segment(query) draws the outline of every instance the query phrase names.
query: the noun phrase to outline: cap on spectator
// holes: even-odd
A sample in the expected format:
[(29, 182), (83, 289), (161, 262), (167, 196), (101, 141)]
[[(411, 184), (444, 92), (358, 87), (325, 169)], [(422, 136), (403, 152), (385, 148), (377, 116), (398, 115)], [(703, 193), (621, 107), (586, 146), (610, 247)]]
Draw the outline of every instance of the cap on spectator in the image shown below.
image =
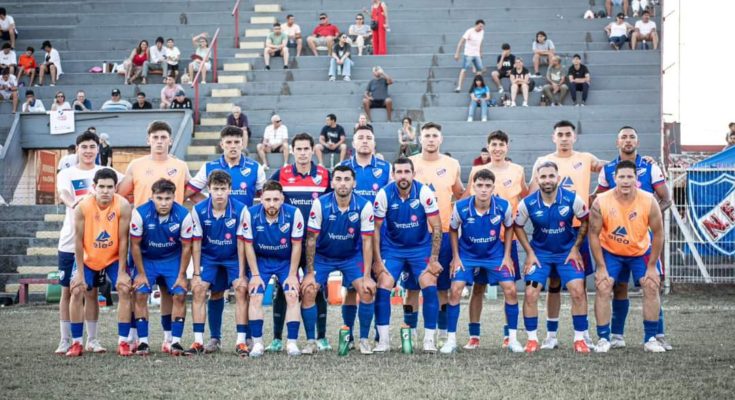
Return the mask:
[(112, 90), (111, 95), (114, 96), (120, 96), (121, 94), (120, 90), (116, 88)]
[(25, 97), (31, 96), (35, 96), (35, 94), (33, 90), (26, 90), (25, 95)]
[(175, 95), (176, 96), (185, 96), (185, 94), (184, 90), (178, 90)]

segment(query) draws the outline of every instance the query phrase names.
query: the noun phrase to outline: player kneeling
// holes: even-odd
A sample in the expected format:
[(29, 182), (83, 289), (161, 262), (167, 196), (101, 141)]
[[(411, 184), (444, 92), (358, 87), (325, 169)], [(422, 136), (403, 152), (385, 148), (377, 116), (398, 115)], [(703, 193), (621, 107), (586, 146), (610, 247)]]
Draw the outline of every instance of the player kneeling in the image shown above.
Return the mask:
[[(582, 199), (573, 192), (559, 187), (560, 178), (557, 165), (548, 160), (536, 167), (535, 176), (540, 190), (523, 199), (519, 204), (515, 225), (516, 235), (527, 254), (524, 270), (526, 285), (524, 301), (524, 323), (529, 338), (525, 350), (528, 354), (539, 350), (539, 344), (537, 336), (538, 312), (537, 302), (542, 288), (552, 273), (556, 273), (571, 295), (574, 335), (574, 351), (584, 353), (590, 351), (584, 339), (584, 333), (588, 328), (586, 291), (584, 286), (585, 270), (579, 250), (588, 229), (588, 211)], [(523, 227), (530, 220), (534, 228), (530, 245)], [(573, 223), (575, 216), (582, 223), (578, 230), (573, 229)]]
[(161, 179), (152, 184), (152, 199), (133, 210), (130, 225), (131, 251), (137, 273), (134, 279), (136, 325), (140, 341), (136, 353), (140, 355), (147, 355), (151, 352), (148, 340), (148, 300), (153, 284), (164, 286), (173, 297), (171, 354), (180, 355), (184, 350), (180, 342), (184, 327), (187, 287), (186, 271), (191, 257), (191, 241), (193, 230), (192, 217), (184, 206), (174, 201), (176, 185), (168, 179)]
[(242, 224), (247, 262), (250, 268), (249, 319), (250, 328), (254, 343), (250, 353), (250, 357), (258, 357), (264, 354), (263, 333), (263, 298), (265, 286), (272, 276), (276, 276), (284, 291), (286, 298), (287, 353), (291, 356), (297, 356), (301, 354), (297, 344), (300, 322), (298, 267), (302, 248), (301, 242), (304, 234), (304, 220), (299, 208), (285, 204), (282, 185), (275, 181), (269, 181), (264, 185), (260, 204), (251, 207), (246, 214)]

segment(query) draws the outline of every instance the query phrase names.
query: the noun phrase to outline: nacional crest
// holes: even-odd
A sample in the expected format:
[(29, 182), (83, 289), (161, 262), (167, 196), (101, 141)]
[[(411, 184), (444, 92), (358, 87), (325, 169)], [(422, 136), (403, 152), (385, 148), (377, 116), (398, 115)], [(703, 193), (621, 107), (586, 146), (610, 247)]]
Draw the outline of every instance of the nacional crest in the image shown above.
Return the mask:
[(348, 215), (348, 219), (352, 222), (356, 222), (359, 218), (359, 216), (357, 212), (352, 212)]
[(378, 178), (382, 176), (383, 172), (383, 170), (378, 168), (374, 168), (372, 171), (373, 176), (376, 178)]
[(240, 171), (242, 176), (245, 177), (249, 176), (250, 175), (252, 171), (251, 168), (247, 167), (240, 169)]
[(559, 214), (563, 217), (564, 217), (569, 214), (570, 208), (569, 206), (568, 206), (563, 206), (559, 208)]
[(313, 181), (316, 185), (320, 185), (323, 179), (321, 175), (318, 174), (312, 178)]
[(288, 232), (288, 231), (290, 228), (290, 223), (287, 222), (285, 223), (279, 227), (280, 231), (284, 233)]
[(735, 175), (730, 171), (720, 171), (709, 172), (691, 171), (687, 173), (688, 191), (688, 196), (690, 220), (698, 236), (710, 251), (730, 256), (735, 255)]

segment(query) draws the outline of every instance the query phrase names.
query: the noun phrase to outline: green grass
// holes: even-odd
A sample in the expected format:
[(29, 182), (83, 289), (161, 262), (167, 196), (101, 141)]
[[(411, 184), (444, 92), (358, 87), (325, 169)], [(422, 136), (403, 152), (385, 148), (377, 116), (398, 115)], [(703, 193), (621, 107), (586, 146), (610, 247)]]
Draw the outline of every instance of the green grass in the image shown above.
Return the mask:
[[(337, 357), (336, 352), (296, 358), (267, 354), (259, 359), (240, 359), (231, 352), (234, 347), (234, 305), (225, 307), (224, 353), (191, 358), (175, 358), (157, 352), (148, 357), (119, 358), (113, 352), (116, 341), (115, 312), (102, 312), (99, 336), (111, 352), (103, 355), (86, 354), (78, 360), (52, 355), (58, 340), (57, 310), (50, 306), (0, 308), (3, 353), (0, 360), (0, 397), (24, 399), (81, 398), (183, 399), (236, 398), (391, 399), (457, 398), (462, 399), (530, 398), (547, 399), (692, 399), (697, 398), (720, 399), (731, 398), (735, 383), (735, 351), (732, 346), (735, 311), (730, 295), (669, 295), (665, 300), (668, 335), (676, 350), (662, 354), (645, 354), (639, 344), (642, 333), (640, 298), (633, 299), (626, 334), (628, 348), (604, 354), (575, 355), (571, 349), (571, 325), (567, 298), (560, 323), (561, 349), (533, 354), (511, 354), (500, 349), (502, 316), (500, 299), (486, 303), (483, 318), (482, 350), (463, 351), (451, 356), (421, 354), (405, 355), (395, 351), (389, 354), (366, 356), (353, 352), (347, 357)], [(334, 348), (341, 320), (339, 307), (329, 307), (329, 335)], [(160, 350), (161, 331), (157, 312), (152, 312), (151, 348)], [(467, 308), (463, 305), (458, 339), (461, 345), (467, 340)], [(394, 307), (392, 341), (394, 348), (400, 344), (396, 328), (402, 319), (401, 309)], [(184, 341), (187, 346), (193, 337), (189, 318)], [(270, 339), (271, 323), (267, 316), (265, 329), (266, 339)], [(544, 335), (542, 310), (540, 336)], [(590, 318), (591, 330), (594, 335), (594, 318)], [(519, 332), (521, 341), (525, 343), (525, 333)]]

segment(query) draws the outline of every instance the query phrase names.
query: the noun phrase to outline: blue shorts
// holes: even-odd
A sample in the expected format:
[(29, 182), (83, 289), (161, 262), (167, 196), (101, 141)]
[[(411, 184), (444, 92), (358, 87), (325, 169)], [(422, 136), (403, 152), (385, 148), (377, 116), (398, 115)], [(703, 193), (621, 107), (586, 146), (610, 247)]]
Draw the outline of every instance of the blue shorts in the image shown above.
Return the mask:
[(533, 272), (525, 277), (526, 282), (536, 282), (545, 287), (547, 280), (553, 272), (561, 279), (562, 285), (564, 287), (571, 281), (579, 279), (581, 280), (585, 279), (585, 272), (576, 269), (573, 262), (568, 263), (564, 263), (565, 258), (563, 259), (549, 259), (541, 257), (537, 257), (541, 265), (537, 266)]
[[(92, 269), (85, 265), (84, 268), (84, 272), (85, 282), (87, 286), (87, 290), (103, 286), (106, 282), (107, 278), (109, 278), (113, 289), (116, 285), (119, 271), (119, 262), (116, 261), (99, 271), (92, 270)], [(74, 279), (77, 273), (77, 266), (74, 262), (70, 279)], [(127, 272), (130, 272), (129, 268)]]
[(71, 279), (72, 272), (75, 261), (75, 253), (70, 253), (66, 252), (58, 251), (58, 260), (59, 280), (59, 284), (63, 287), (69, 287)]
[(343, 282), (353, 283), (354, 281), (363, 277), (363, 267), (364, 265), (361, 253), (360, 256), (347, 260), (339, 262), (331, 261), (326, 261), (322, 259), (316, 258), (314, 267), (315, 271), (315, 277), (316, 283), (325, 288), (328, 282), (329, 276), (332, 272), (337, 271), (342, 272)]
[[(410, 276), (417, 281), (421, 274), (426, 270), (429, 259), (424, 255), (418, 255), (403, 257), (394, 257), (389, 255), (384, 261), (386, 268), (393, 278), (396, 283), (405, 276)], [(383, 254), (390, 254), (389, 251)]]
[[(167, 289), (168, 293), (172, 295), (184, 295), (188, 292), (183, 288), (174, 286), (179, 274), (180, 264), (181, 260), (178, 258), (173, 258), (166, 260), (149, 260), (144, 258), (144, 269), (149, 285), (135, 290), (139, 293), (148, 294), (152, 292), (152, 285), (156, 284)], [(131, 269), (135, 269), (135, 265), (129, 262)]]
[[(583, 261), (585, 270), (584, 271), (585, 276), (588, 276), (594, 274), (595, 268), (591, 254), (588, 239), (589, 238), (585, 237), (580, 247), (579, 251)], [(549, 278), (556, 279), (560, 279), (560, 278), (556, 271), (552, 270)], [(565, 254), (565, 257), (569, 254)]]
[(451, 282), (459, 281), (464, 282), (469, 285), (473, 284), (476, 270), (484, 270), (487, 277), (488, 284), (495, 285), (506, 281), (515, 282), (515, 276), (506, 268), (502, 268), (502, 257), (481, 262), (474, 261), (462, 262), (465, 270), (458, 270)]
[[(624, 267), (619, 274), (616, 283), (629, 283), (631, 279), (632, 273), (630, 269), (626, 267)], [(661, 260), (659, 259), (657, 262), (657, 269), (662, 277), (663, 279), (664, 274), (662, 268)], [(650, 258), (650, 253), (648, 253), (643, 256), (645, 264), (647, 265)], [(634, 283), (636, 287), (640, 287), (640, 281), (636, 279)]]
[(470, 56), (464, 55), (463, 58), (463, 64), (462, 69), (465, 70), (469, 69), (473, 63), (478, 73), (484, 69), (481, 57), (477, 56)]
[[(239, 277), (239, 267), (238, 263), (230, 263), (210, 261), (202, 259), (201, 268), (201, 277), (202, 281), (209, 283), (211, 291), (223, 291), (231, 287), (233, 282)], [(215, 290), (215, 286), (222, 285), (224, 278), (224, 286), (221, 290)], [(222, 277), (219, 276), (221, 272)], [(221, 287), (216, 288), (220, 289)]]
[[(514, 265), (515, 273), (515, 280), (517, 281), (522, 278), (522, 274), (520, 268), (518, 253), (518, 244), (517, 240), (512, 241), (511, 254), (511, 258)], [(474, 279), (474, 284), (484, 285), (488, 285), (489, 281), (488, 276), (485, 269), (476, 269)], [(473, 284), (467, 283), (471, 286)]]
[[(443, 269), (443, 270), (437, 278), (437, 291), (449, 290), (451, 285), (450, 272), (450, 265), (452, 258), (452, 253), (450, 241), (448, 233), (443, 233), (439, 256), (439, 262)], [(401, 285), (407, 290), (421, 290), (418, 281), (419, 276), (409, 273), (405, 274)]]
[[(603, 249), (603, 255), (609, 276), (613, 278), (616, 283), (623, 282), (628, 282), (630, 275), (627, 273), (632, 273), (634, 281), (639, 283), (641, 278), (645, 276), (647, 265), (646, 260), (649, 258), (645, 255), (639, 256), (617, 256)], [(660, 275), (661, 272), (660, 265), (657, 265), (657, 270)]]
[[(261, 280), (267, 285), (271, 278), (271, 277), (275, 275), (279, 283), (284, 290), (290, 289), (286, 286), (285, 282), (288, 277), (290, 270), (290, 261), (268, 259), (266, 258), (258, 258), (258, 268)], [(252, 277), (249, 267), (247, 273), (248, 278)], [(265, 293), (262, 287), (258, 289), (258, 293)]]

